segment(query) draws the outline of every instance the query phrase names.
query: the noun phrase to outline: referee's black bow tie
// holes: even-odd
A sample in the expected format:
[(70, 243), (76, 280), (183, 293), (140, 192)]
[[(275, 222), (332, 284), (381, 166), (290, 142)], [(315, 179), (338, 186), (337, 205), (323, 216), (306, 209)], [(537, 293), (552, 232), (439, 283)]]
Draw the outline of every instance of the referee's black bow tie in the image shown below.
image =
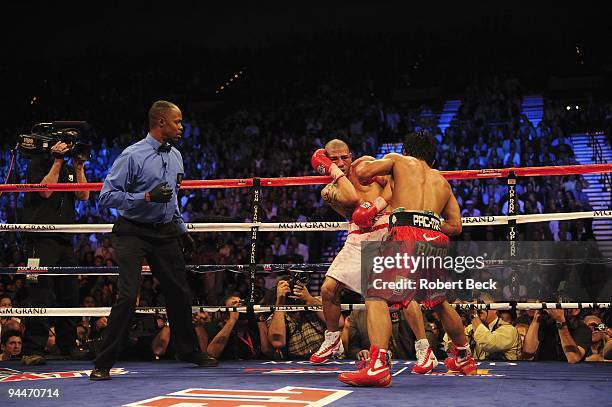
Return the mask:
[(160, 145), (158, 148), (158, 152), (170, 152), (172, 147), (169, 143), (165, 143), (167, 144)]

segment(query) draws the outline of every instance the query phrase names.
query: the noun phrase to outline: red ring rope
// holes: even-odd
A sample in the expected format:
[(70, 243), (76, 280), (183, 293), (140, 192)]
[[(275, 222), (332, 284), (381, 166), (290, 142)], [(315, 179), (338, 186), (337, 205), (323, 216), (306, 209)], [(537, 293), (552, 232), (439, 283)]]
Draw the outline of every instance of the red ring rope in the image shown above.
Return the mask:
[[(522, 177), (533, 176), (554, 176), (612, 172), (612, 164), (587, 164), (585, 165), (575, 165), (540, 167), (535, 167), (469, 170), (441, 171), (442, 175), (449, 180), (489, 178), (503, 178), (508, 176), (510, 172), (514, 172), (516, 176)], [(102, 183), (86, 183), (82, 184), (66, 183), (56, 183), (54, 184), (6, 184), (0, 185), (0, 192), (30, 192), (43, 190), (52, 191), (80, 191), (84, 190), (99, 191), (102, 187)], [(181, 189), (231, 188), (253, 187), (253, 178), (242, 179), (196, 180), (186, 180), (182, 182)], [(301, 176), (295, 177), (261, 178), (261, 186), (267, 187), (290, 186), (319, 185), (331, 182), (331, 177), (325, 176)]]

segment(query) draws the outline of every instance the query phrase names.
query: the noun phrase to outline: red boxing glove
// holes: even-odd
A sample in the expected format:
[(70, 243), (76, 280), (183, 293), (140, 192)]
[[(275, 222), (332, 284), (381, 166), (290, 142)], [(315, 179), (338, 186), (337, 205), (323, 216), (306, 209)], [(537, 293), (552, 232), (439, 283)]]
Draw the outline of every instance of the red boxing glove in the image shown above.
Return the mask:
[(331, 175), (334, 181), (335, 182), (344, 175), (343, 171), (327, 157), (325, 149), (317, 149), (313, 154), (311, 158), (311, 165), (313, 169), (317, 172), (322, 175)]
[(363, 229), (369, 229), (373, 226), (373, 222), (376, 215), (385, 208), (387, 207), (387, 203), (385, 199), (381, 197), (377, 197), (373, 202), (366, 201), (359, 205), (354, 211), (352, 215), (352, 219), (354, 223), (358, 226)]

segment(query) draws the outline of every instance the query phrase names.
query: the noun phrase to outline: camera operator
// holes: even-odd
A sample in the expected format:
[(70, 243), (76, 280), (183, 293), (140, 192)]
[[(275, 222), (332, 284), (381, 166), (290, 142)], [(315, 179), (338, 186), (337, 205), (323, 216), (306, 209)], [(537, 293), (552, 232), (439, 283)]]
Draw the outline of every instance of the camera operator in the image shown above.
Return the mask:
[[(82, 201), (89, 200), (89, 191), (62, 192), (42, 190), (38, 192), (26, 193), (24, 203), (24, 223), (39, 224), (71, 224), (76, 222), (75, 198)], [(27, 182), (37, 184), (64, 183), (87, 183), (84, 168), (84, 156), (72, 157), (72, 165), (67, 164), (66, 157), (73, 143), (59, 141), (51, 147), (51, 155), (43, 154), (32, 157), (27, 168)], [(30, 307), (78, 307), (79, 301), (78, 294), (79, 290), (78, 277), (74, 276), (38, 276), (38, 282), (32, 285), (28, 301)], [(77, 266), (72, 241), (72, 235), (57, 233), (30, 233), (27, 237), (29, 258), (38, 258), (40, 266)], [(36, 355), (35, 364), (46, 363), (43, 355), (48, 336), (50, 323), (49, 318), (43, 317), (26, 318), (26, 328), (24, 340), (24, 355)], [(62, 355), (77, 359), (82, 358), (85, 354), (76, 347), (76, 325), (78, 321), (76, 317), (59, 317), (55, 322), (58, 347)]]
[(527, 355), (535, 355), (535, 360), (543, 360), (566, 361), (571, 364), (580, 362), (591, 354), (591, 330), (578, 317), (581, 309), (546, 309), (535, 313), (527, 332), (523, 345), (523, 352)]
[[(212, 339), (208, 346), (207, 352), (213, 357), (224, 359), (259, 359), (272, 356), (273, 351), (270, 343), (268, 339), (268, 330), (265, 319), (258, 318), (262, 314), (257, 314), (258, 319), (254, 327), (246, 317), (246, 314), (240, 314), (237, 312), (225, 312), (220, 319), (207, 325), (208, 336)], [(230, 307), (240, 307), (242, 304), (239, 297), (231, 295), (225, 298), (224, 305)]]
[[(306, 311), (290, 312), (275, 310), (268, 320), (268, 337), (272, 346), (275, 350), (275, 358), (288, 359), (300, 359), (309, 358), (312, 353), (317, 350), (324, 341), (325, 323), (323, 312), (310, 312)], [(284, 277), (279, 280), (276, 287), (276, 305), (286, 305), (288, 301), (296, 305), (322, 305), (321, 301), (310, 294), (306, 286), (298, 281), (294, 282), (292, 278)], [(292, 284), (294, 288), (291, 290)]]

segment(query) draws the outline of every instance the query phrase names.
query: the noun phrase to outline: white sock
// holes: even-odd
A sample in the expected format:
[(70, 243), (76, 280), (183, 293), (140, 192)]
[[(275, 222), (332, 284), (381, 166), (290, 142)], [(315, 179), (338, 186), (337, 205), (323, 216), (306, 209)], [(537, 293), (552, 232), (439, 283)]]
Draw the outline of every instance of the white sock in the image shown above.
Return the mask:
[(341, 332), (339, 331), (327, 331), (326, 329), (325, 334), (325, 338), (327, 339), (334, 340), (339, 336)]
[(416, 351), (423, 350), (423, 351), (427, 349), (430, 346), (427, 338), (415, 341), (415, 349)]

